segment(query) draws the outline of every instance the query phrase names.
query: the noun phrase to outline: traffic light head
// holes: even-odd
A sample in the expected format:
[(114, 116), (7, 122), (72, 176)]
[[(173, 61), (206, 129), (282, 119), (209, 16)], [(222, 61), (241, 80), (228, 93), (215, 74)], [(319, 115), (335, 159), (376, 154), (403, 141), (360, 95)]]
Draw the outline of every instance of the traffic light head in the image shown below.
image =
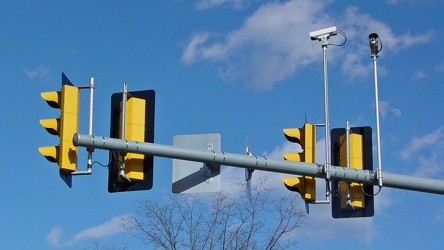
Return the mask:
[(300, 153), (296, 152), (286, 153), (283, 154), (285, 160), (304, 162), (311, 163), (315, 163), (316, 159), (315, 160), (316, 150), (316, 129), (313, 124), (305, 123), (303, 128), (289, 128), (283, 129), (284, 134), (288, 141), (300, 144), (303, 150), (304, 151)]
[[(348, 161), (348, 167), (363, 170), (373, 170), (372, 159), (372, 133), (370, 127), (356, 127), (350, 129), (348, 155), (347, 160), (347, 148), (346, 133), (345, 129), (333, 129), (331, 132), (331, 147), (332, 165), (346, 167)], [(364, 217), (372, 217), (374, 212), (373, 189), (373, 185), (354, 182), (349, 182), (337, 180), (332, 180), (332, 217), (337, 218)]]
[[(314, 124), (305, 123), (303, 128), (291, 128), (283, 129), (284, 134), (288, 141), (300, 144), (304, 152), (296, 152), (284, 153), (283, 156), (285, 160), (302, 162), (311, 163), (315, 163), (316, 147), (316, 128)], [(285, 185), (290, 191), (299, 192), (301, 196), (306, 203), (310, 203), (316, 201), (316, 181), (314, 177), (307, 176), (299, 177), (282, 178)]]
[(43, 92), (42, 91), (41, 96), (48, 104), (50, 106), (53, 108), (55, 108), (59, 109), (61, 104), (61, 92), (59, 91), (55, 91), (51, 92)]
[(59, 153), (59, 146), (45, 146), (43, 147), (39, 147), (38, 149), (41, 154), (49, 161), (54, 163), (58, 163)]
[[(153, 156), (146, 156), (142, 154), (118, 152), (110, 152), (110, 158), (108, 184), (108, 192), (119, 192), (143, 190), (148, 190), (152, 188), (153, 180)], [(155, 94), (154, 90), (128, 92), (129, 97), (126, 101), (125, 106), (125, 139), (128, 140), (146, 142), (154, 142), (154, 122)], [(111, 98), (111, 111), (110, 134), (110, 138), (121, 138), (122, 128), (122, 93), (114, 93)], [(122, 162), (124, 165), (124, 177), (121, 172)]]
[[(145, 114), (145, 110), (146, 104), (144, 99), (131, 97), (133, 98), (128, 99), (126, 105), (126, 120), (125, 138), (126, 140), (143, 141), (145, 140), (145, 116), (140, 114)], [(125, 169), (124, 169), (126, 177), (133, 181), (140, 181), (144, 179), (143, 165), (145, 156), (142, 154), (131, 153), (127, 153), (124, 157)], [(120, 121), (122, 118), (120, 116)]]
[(63, 85), (62, 90), (61, 113), (59, 134), (60, 138), (59, 163), (60, 168), (67, 171), (75, 171), (77, 163), (77, 148), (73, 144), (73, 138), (74, 134), (78, 132), (78, 120), (79, 98), (79, 92), (78, 88), (73, 86), (67, 85)]
[(316, 181), (314, 177), (306, 176), (302, 177), (295, 177), (283, 178), (284, 185), (285, 185), (287, 189), (291, 191), (300, 193), (301, 196), (306, 203), (314, 202), (316, 199), (316, 187), (315, 183)]
[[(71, 84), (67, 77), (62, 72), (62, 86), (61, 91), (43, 92), (41, 94), (42, 98), (47, 102), (50, 107), (60, 109), (60, 118), (43, 119), (39, 122), (51, 135), (58, 135), (60, 139), (58, 146), (51, 146), (39, 147), (39, 151), (46, 159), (59, 165), (60, 173), (68, 175), (77, 169), (77, 149), (73, 144), (72, 140), (73, 136), (78, 130), (79, 97), (79, 89)], [(70, 186), (70, 182), (66, 184)]]

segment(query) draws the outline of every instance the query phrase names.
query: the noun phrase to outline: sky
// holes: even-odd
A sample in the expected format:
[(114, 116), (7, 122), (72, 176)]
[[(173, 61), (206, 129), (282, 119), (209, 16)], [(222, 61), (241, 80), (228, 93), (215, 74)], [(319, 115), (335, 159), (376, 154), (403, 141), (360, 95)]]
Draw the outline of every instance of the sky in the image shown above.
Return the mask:
[[(57, 165), (46, 160), (38, 151), (38, 147), (58, 144), (58, 138), (47, 133), (39, 123), (40, 119), (58, 117), (58, 111), (50, 108), (40, 96), (40, 92), (60, 90), (62, 71), (77, 86), (89, 85), (90, 77), (95, 79), (93, 135), (109, 136), (111, 95), (122, 91), (123, 82), (127, 82), (129, 91), (152, 89), (156, 91), (155, 143), (172, 145), (174, 135), (220, 133), (222, 151), (244, 155), (246, 136), (250, 142), (253, 155), (282, 159), (282, 152), (296, 151), (297, 145), (286, 142), (282, 129), (302, 126), (306, 119), (311, 123), (324, 123), (323, 53), (320, 42), (310, 40), (309, 32), (333, 26), (345, 33), (347, 40), (343, 46), (328, 45), (329, 115), (331, 128), (344, 128), (347, 119), (353, 127), (371, 126), (375, 132), (375, 104), (373, 66), (368, 41), (369, 33), (378, 33), (383, 47), (377, 62), (379, 94), (382, 166), (384, 172), (438, 179), (444, 179), (444, 116), (442, 94), (444, 90), (443, 1), (394, 0), (380, 1), (311, 1), (307, 0), (271, 1), (249, 0), (81, 1), (0, 1), (0, 72), (5, 90), (0, 102), (2, 107), (1, 151), (4, 155), (0, 165), (6, 174), (1, 181), (0, 249), (46, 249), (69, 250), (92, 246), (93, 242), (131, 249), (143, 249), (142, 243), (121, 231), (121, 217), (134, 214), (137, 200), (148, 199), (162, 200), (171, 190), (172, 159), (154, 158), (154, 184), (152, 190), (109, 194), (107, 190), (108, 170), (96, 163), (90, 176), (74, 176), (71, 190), (60, 178)], [(398, 248), (403, 249), (444, 248), (441, 233), (444, 229), (444, 198), (440, 195), (386, 188), (375, 197), (375, 214), (372, 218), (332, 219), (330, 205), (311, 205), (307, 225), (296, 234), (299, 249), (352, 248), (371, 249)], [(234, 180), (244, 177), (243, 169), (221, 167), (221, 190), (229, 191)], [(88, 90), (81, 90), (79, 133), (87, 134)], [(282, 184), (282, 174), (255, 171), (253, 180), (265, 175), (280, 193), (288, 192)], [(323, 129), (317, 129), (317, 163), (323, 163), (325, 134)], [(108, 151), (95, 150), (93, 160), (107, 165)], [(78, 170), (86, 170), (85, 148), (79, 148)], [(342, 44), (344, 40), (340, 34), (329, 39), (330, 44)], [(322, 185), (318, 185), (318, 195), (323, 195)]]

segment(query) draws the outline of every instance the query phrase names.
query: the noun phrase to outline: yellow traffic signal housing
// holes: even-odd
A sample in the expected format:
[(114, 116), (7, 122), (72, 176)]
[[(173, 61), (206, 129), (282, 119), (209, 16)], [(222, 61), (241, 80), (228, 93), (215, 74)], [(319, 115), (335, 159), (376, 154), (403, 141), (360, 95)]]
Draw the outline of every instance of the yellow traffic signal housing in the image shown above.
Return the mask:
[(307, 204), (316, 200), (316, 181), (314, 177), (305, 176), (303, 177), (295, 177), (283, 178), (283, 181), (287, 189), (291, 191), (300, 193), (303, 199)]
[[(365, 198), (361, 188), (362, 188), (360, 183), (353, 182), (349, 184), (350, 189), (348, 193), (348, 184), (344, 181), (340, 181), (339, 187), (341, 200), (340, 202), (342, 210), (348, 207), (347, 200), (348, 202), (348, 194), (350, 195), (350, 205), (354, 208), (365, 208)], [(362, 170), (364, 166), (363, 136), (359, 134), (350, 133), (349, 136), (349, 163), (351, 168)], [(347, 167), (347, 150), (346, 135), (339, 136), (339, 162), (340, 166)]]
[[(315, 163), (316, 159), (316, 128), (314, 124), (305, 123), (303, 128), (291, 128), (283, 129), (284, 134), (288, 141), (300, 144), (303, 150), (304, 151), (300, 153), (296, 152), (286, 153), (283, 154), (284, 159), (286, 160), (310, 163)], [(308, 176), (304, 176), (302, 177), (297, 177), (283, 178), (283, 181), (286, 187), (291, 191), (299, 192), (306, 203), (312, 202), (316, 200), (316, 178)]]
[(39, 151), (49, 161), (58, 163), (60, 169), (68, 173), (75, 171), (77, 163), (77, 149), (72, 143), (73, 136), (78, 130), (79, 97), (79, 90), (78, 88), (68, 84), (62, 84), (62, 91), (44, 92), (41, 93), (42, 98), (47, 101), (47, 102), (51, 107), (60, 109), (60, 118), (44, 119), (40, 120), (40, 124), (51, 134), (60, 136), (60, 141), (58, 146), (51, 146), (39, 147)]
[(315, 163), (316, 159), (315, 160), (316, 150), (316, 128), (313, 124), (305, 123), (303, 128), (291, 128), (283, 129), (284, 134), (288, 141), (300, 144), (304, 152), (300, 153), (295, 152), (289, 153), (284, 153), (284, 159), (292, 161), (304, 162), (311, 163)]
[[(145, 140), (145, 111), (146, 103), (144, 99), (132, 97), (127, 100), (126, 107), (126, 115), (125, 138), (126, 140), (143, 141)], [(144, 178), (144, 160), (145, 156), (142, 154), (131, 153), (127, 153), (124, 158), (125, 164), (125, 176), (129, 178), (132, 181), (142, 181)]]

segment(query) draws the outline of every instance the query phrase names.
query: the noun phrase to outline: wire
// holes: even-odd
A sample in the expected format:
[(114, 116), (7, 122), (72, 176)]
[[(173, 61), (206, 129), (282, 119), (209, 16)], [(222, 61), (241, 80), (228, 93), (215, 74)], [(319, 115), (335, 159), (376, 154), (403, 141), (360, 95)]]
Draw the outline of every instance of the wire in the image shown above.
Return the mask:
[(339, 30), (337, 30), (337, 33), (341, 34), (344, 38), (344, 40), (342, 44), (329, 44), (327, 45), (336, 46), (341, 46), (345, 45), (346, 41), (347, 41), (347, 37), (345, 33), (343, 31)]
[[(379, 190), (374, 194), (370, 194), (366, 193), (364, 189), (364, 185), (361, 183), (359, 183), (359, 185), (363, 194), (367, 196), (374, 197), (378, 195), (382, 189), (382, 187), (379, 187)], [(337, 196), (335, 197), (339, 197), (341, 196), (340, 191), (340, 181), (338, 181), (337, 186), (336, 192), (335, 192), (331, 194)], [(362, 198), (362, 196), (360, 197), (356, 197), (352, 195), (350, 196), (356, 199)]]
[(99, 165), (103, 167), (104, 167), (108, 168), (109, 166), (109, 162), (108, 165), (103, 164), (97, 161), (95, 161), (90, 165), (93, 165), (97, 163)]
[(374, 194), (372, 195), (373, 194), (369, 194), (365, 192), (362, 184), (360, 184), (361, 189), (364, 195), (365, 194), (367, 196), (369, 196), (374, 197), (378, 195), (382, 189), (382, 186), (380, 186), (378, 191)]
[(95, 161), (90, 165), (93, 165), (97, 163), (99, 165), (103, 167), (109, 168), (112, 161), (117, 161), (118, 164), (121, 164), (121, 162), (119, 161), (115, 151), (113, 150), (111, 150), (112, 155), (112, 159), (109, 160), (108, 164), (105, 164), (107, 165), (101, 163), (97, 161)]

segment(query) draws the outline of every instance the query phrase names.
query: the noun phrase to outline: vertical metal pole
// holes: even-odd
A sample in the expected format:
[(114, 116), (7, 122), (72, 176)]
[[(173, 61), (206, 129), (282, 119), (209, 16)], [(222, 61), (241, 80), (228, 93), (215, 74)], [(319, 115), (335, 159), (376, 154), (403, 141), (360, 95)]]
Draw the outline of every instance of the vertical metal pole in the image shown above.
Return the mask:
[[(88, 129), (88, 135), (92, 135), (93, 131), (93, 105), (94, 99), (93, 101), (94, 91), (94, 79), (92, 76), (90, 79), (89, 91), (90, 90), (89, 95), (90, 93), (89, 100), (89, 110)], [(92, 155), (93, 149), (91, 148), (87, 148), (87, 167), (88, 171), (92, 171)]]
[[(125, 139), (126, 132), (125, 127), (126, 129), (126, 109), (127, 95), (128, 93), (127, 88), (127, 84), (125, 81), (123, 84), (122, 96), (121, 115), (121, 139)], [(119, 177), (124, 179), (128, 181), (130, 181), (127, 177), (126, 179), (124, 168), (125, 170), (125, 154), (123, 153), (121, 153), (121, 157), (120, 162), (121, 165)]]
[(379, 110), (379, 103), (378, 90), (377, 69), (377, 57), (379, 57), (375, 54), (376, 55), (372, 55), (373, 61), (374, 75), (375, 95), (375, 104), (376, 124), (376, 130), (377, 150), (377, 160), (378, 162), (377, 175), (379, 183), (379, 187), (383, 186), (382, 174), (381, 153), (380, 131)]
[(349, 168), (350, 166), (350, 129), (349, 122), (347, 119), (346, 124), (346, 167)]
[[(330, 128), (329, 122), (328, 99), (328, 85), (327, 62), (327, 51), (328, 41), (330, 34), (326, 34), (316, 38), (321, 42), (323, 50), (324, 85), (324, 105), (325, 127), (325, 158), (324, 169), (326, 174), (325, 178), (326, 184), (326, 201), (315, 201), (315, 203), (329, 203), (330, 195), (331, 170), (330, 155), (330, 137), (329, 132)], [(337, 29), (334, 27), (335, 31)], [(312, 39), (313, 41), (313, 36)]]
[(126, 115), (126, 109), (127, 93), (127, 83), (125, 82), (123, 83), (122, 98), (121, 115), (121, 139), (125, 139), (125, 135)]
[(328, 84), (327, 63), (327, 45), (322, 45), (323, 50), (323, 54), (324, 76), (324, 109), (325, 131), (325, 160), (326, 178), (330, 180), (330, 144), (329, 127), (330, 127), (329, 123), (329, 119), (328, 98)]
[[(348, 119), (346, 122), (346, 168), (350, 168), (350, 127)], [(351, 195), (350, 188), (350, 184), (351, 183), (347, 182), (347, 205), (351, 206), (352, 207), (350, 199)]]

